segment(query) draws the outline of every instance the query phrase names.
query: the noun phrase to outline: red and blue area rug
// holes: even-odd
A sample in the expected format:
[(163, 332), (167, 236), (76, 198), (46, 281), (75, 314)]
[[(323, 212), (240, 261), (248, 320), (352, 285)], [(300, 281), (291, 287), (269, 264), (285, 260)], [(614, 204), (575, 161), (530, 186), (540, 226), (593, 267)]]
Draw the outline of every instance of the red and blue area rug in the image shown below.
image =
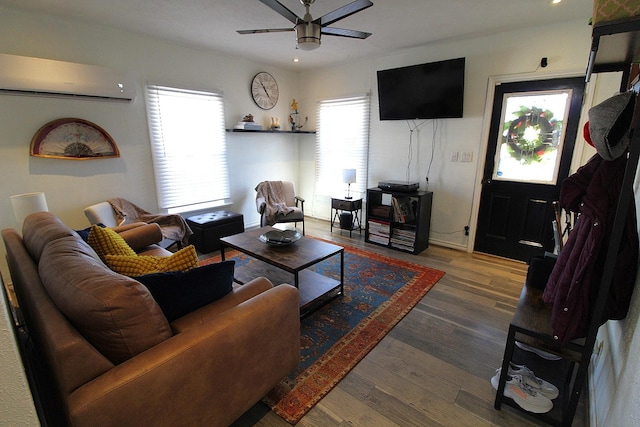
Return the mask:
[[(345, 279), (344, 294), (301, 320), (301, 359), (297, 369), (284, 379), (263, 400), (272, 410), (289, 423), (294, 425), (335, 386), (343, 379), (422, 298), (444, 274), (445, 272), (369, 252), (345, 245), (344, 269)], [(319, 273), (339, 280), (339, 257), (334, 256), (310, 268)], [(226, 259), (236, 260), (236, 268), (243, 268), (256, 261), (233, 250)]]

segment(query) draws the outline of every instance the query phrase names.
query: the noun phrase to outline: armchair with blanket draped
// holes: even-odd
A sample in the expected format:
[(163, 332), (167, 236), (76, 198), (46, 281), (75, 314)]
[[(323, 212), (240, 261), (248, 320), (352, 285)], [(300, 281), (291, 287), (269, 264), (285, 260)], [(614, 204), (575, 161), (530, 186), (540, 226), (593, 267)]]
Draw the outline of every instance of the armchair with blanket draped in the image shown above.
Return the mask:
[(193, 233), (187, 223), (180, 215), (174, 214), (153, 214), (142, 209), (131, 202), (122, 198), (113, 198), (106, 201), (95, 204), (84, 209), (84, 213), (91, 224), (96, 224), (100, 223), (108, 227), (113, 227), (136, 223), (156, 223), (161, 227), (163, 238), (169, 241), (169, 244), (162, 244), (166, 247), (170, 246), (175, 242), (179, 248), (189, 245), (189, 237)]
[(256, 186), (256, 207), (261, 216), (260, 226), (271, 225), (278, 223), (287, 223), (294, 222), (296, 227), (298, 222), (302, 222), (302, 234), (305, 235), (304, 220), (304, 199), (296, 195), (294, 182), (290, 181), (263, 181)]

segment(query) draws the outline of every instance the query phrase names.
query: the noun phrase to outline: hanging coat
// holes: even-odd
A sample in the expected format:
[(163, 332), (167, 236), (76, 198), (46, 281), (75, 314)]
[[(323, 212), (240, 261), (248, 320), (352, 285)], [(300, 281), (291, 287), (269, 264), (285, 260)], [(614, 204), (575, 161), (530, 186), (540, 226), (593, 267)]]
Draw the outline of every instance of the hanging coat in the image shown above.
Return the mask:
[[(627, 159), (624, 155), (612, 161), (605, 161), (597, 154), (562, 183), (559, 203), (565, 210), (580, 213), (566, 244), (560, 253), (543, 294), (544, 302), (553, 306), (551, 323), (555, 339), (560, 343), (565, 343), (574, 339), (586, 336), (602, 276), (615, 214)], [(634, 286), (638, 264), (638, 236), (636, 226), (635, 206), (632, 200), (626, 219), (611, 286), (604, 312), (599, 325), (610, 319), (621, 319), (626, 316)]]

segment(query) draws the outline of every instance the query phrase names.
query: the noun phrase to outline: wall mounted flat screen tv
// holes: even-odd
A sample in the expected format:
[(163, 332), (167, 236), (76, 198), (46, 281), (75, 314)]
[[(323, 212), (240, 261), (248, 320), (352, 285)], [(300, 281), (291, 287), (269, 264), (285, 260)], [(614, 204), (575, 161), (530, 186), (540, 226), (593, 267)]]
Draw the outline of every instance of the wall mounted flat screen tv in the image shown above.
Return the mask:
[(400, 120), (450, 118), (459, 118), (463, 117), (465, 58), (455, 59), (377, 71), (378, 93), (380, 120)]

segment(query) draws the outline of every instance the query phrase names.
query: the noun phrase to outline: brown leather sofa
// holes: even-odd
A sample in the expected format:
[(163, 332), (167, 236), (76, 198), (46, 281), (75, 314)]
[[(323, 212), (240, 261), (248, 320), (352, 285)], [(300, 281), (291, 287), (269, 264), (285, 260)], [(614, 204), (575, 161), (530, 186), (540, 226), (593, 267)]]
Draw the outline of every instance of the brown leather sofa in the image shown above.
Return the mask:
[[(24, 222), (22, 236), (14, 229), (2, 230), (11, 277), (24, 323), (36, 360), (25, 364), (45, 367), (41, 374), (50, 379), (50, 386), (42, 388), (47, 395), (38, 397), (59, 412), (48, 420), (48, 424), (78, 426), (177, 426), (181, 425), (228, 426), (259, 400), (298, 364), (300, 347), (298, 290), (290, 285), (273, 286), (266, 278), (257, 278), (220, 299), (169, 323), (145, 287), (134, 279), (119, 275), (107, 268), (87, 243), (50, 212), (29, 215)], [(102, 348), (114, 339), (132, 353), (126, 360), (114, 363)], [(139, 253), (162, 253), (162, 248), (144, 246)], [(137, 232), (129, 230), (130, 246)]]

